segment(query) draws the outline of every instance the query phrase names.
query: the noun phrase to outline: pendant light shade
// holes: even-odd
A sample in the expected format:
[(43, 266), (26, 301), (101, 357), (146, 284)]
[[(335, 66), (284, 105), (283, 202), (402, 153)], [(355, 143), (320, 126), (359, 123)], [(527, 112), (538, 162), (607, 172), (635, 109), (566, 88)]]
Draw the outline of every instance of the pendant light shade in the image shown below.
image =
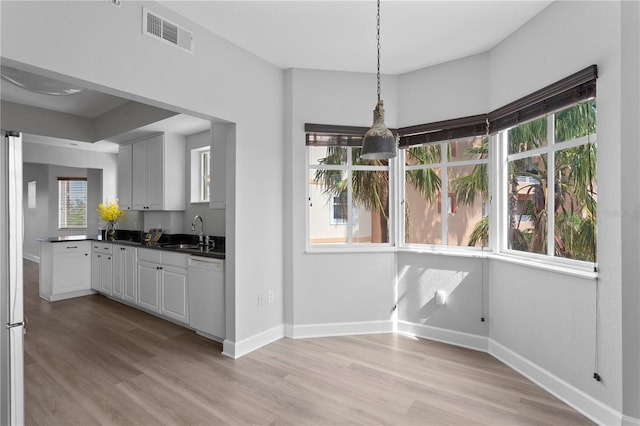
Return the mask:
[(382, 160), (396, 157), (396, 142), (394, 136), (384, 123), (384, 115), (383, 102), (381, 98), (380, 56), (380, 0), (377, 0), (377, 23), (376, 27), (377, 31), (377, 95), (378, 101), (373, 113), (373, 123), (370, 129), (364, 134), (362, 146), (361, 158), (369, 160)]
[(384, 116), (383, 101), (379, 100), (376, 107), (373, 112), (373, 125), (364, 135), (362, 146), (361, 157), (370, 160), (378, 160), (389, 159), (396, 156), (396, 142), (394, 136), (384, 123)]

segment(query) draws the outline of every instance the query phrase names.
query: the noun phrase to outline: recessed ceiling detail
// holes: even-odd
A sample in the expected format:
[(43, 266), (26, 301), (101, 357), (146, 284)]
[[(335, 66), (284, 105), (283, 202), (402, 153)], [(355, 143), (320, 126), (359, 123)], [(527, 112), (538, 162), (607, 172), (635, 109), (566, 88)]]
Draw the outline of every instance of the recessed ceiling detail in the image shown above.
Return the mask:
[(85, 89), (81, 87), (57, 80), (5, 66), (0, 66), (0, 74), (3, 79), (23, 89), (39, 94), (55, 96), (65, 96), (74, 95), (83, 92)]

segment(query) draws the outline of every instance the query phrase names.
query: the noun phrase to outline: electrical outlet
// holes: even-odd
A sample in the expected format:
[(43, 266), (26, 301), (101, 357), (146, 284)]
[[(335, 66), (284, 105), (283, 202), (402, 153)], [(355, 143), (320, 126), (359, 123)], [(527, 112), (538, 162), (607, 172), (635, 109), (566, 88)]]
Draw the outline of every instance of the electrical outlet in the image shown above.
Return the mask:
[(269, 292), (268, 290), (267, 302), (270, 304), (274, 302), (274, 292), (275, 291), (271, 290)]
[(264, 305), (265, 303), (265, 294), (260, 292), (259, 294), (258, 292), (258, 306), (260, 307)]

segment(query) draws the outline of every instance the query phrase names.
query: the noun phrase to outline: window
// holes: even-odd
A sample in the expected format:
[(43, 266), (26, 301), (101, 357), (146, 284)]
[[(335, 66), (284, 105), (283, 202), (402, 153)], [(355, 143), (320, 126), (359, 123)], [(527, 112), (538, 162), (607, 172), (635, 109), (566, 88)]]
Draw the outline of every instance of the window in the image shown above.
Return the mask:
[(596, 249), (597, 198), (596, 185), (596, 101), (592, 99), (517, 126), (503, 132), (508, 171), (506, 177), (506, 249), (510, 250), (584, 261), (594, 261)]
[(86, 178), (62, 178), (58, 178), (59, 198), (59, 219), (58, 223), (59, 229), (87, 229), (87, 182)]
[(370, 244), (388, 244), (390, 224), (389, 199), (390, 195), (389, 166), (387, 161), (373, 161), (365, 160), (360, 157), (361, 136), (314, 133), (307, 133), (308, 171), (308, 244), (317, 246), (328, 245), (348, 246)]
[(191, 203), (209, 202), (210, 198), (210, 181), (211, 177), (210, 172), (210, 147), (194, 148), (191, 152)]
[(488, 141), (487, 137), (476, 136), (450, 141), (409, 147), (401, 151), (404, 155), (404, 241), (405, 245), (423, 244), (461, 246), (482, 246), (488, 243), (488, 220), (485, 216), (485, 205), (488, 195), (488, 176), (487, 171)]

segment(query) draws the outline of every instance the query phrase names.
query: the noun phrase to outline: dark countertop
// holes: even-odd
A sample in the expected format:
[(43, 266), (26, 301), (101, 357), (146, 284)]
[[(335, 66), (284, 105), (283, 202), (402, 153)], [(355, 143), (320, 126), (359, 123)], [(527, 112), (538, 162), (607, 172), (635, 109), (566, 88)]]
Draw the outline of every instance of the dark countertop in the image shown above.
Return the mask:
[(65, 236), (41, 238), (35, 238), (39, 241), (52, 243), (74, 241), (98, 241), (102, 243), (106, 243), (127, 245), (135, 247), (160, 250), (166, 251), (177, 252), (186, 254), (219, 259), (225, 259), (225, 255), (224, 251), (208, 248), (201, 247), (195, 248), (187, 248), (169, 247), (174, 243), (163, 244), (153, 243), (149, 243), (127, 240), (117, 240), (113, 241), (107, 240), (99, 240), (98, 238), (81, 235), (76, 236)]

